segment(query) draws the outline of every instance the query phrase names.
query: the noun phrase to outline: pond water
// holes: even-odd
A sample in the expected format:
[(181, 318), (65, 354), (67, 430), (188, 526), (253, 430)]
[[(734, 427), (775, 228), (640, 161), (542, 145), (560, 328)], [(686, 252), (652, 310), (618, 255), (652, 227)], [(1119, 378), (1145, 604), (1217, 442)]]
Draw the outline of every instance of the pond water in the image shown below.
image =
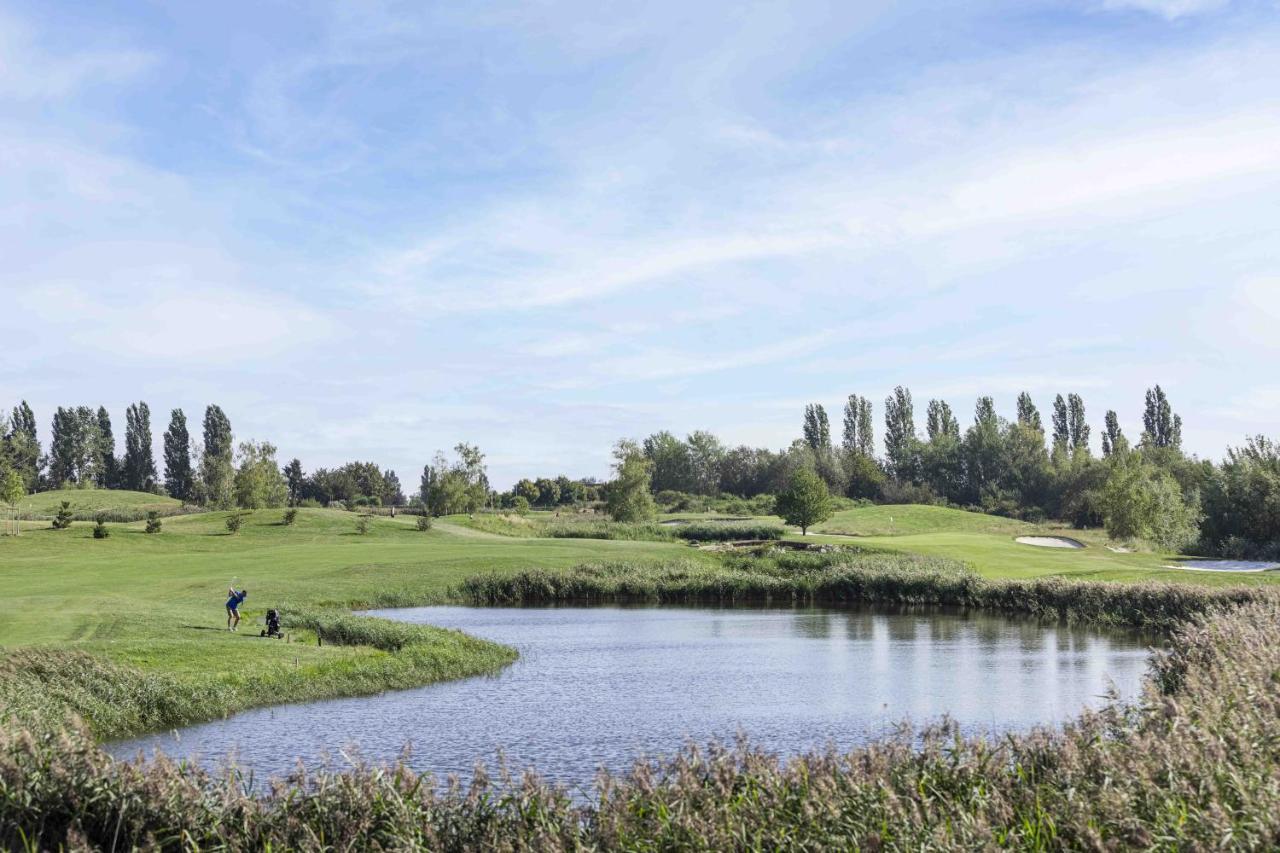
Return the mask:
[(521, 660), (498, 674), (372, 696), (257, 709), (176, 732), (108, 744), (108, 750), (119, 758), (162, 750), (173, 757), (196, 757), (214, 767), (231, 755), (259, 778), (290, 772), (297, 763), (343, 765), (351, 749), (370, 761), (392, 761), (410, 744), (410, 764), (419, 770), (468, 776), (477, 760), (492, 765), (500, 749), (514, 770), (530, 767), (581, 792), (589, 791), (597, 766), (624, 771), (639, 755), (668, 756), (687, 741), (730, 740), (741, 731), (757, 745), (786, 756), (826, 746), (852, 747), (891, 732), (897, 721), (931, 722), (948, 713), (971, 733), (1022, 730), (1071, 718), (1087, 706), (1099, 706), (1111, 687), (1124, 697), (1136, 696), (1146, 669), (1150, 636), (961, 613), (892, 613), (859, 609), (752, 609), (576, 607), (506, 608), (435, 607), (375, 612), (385, 617), (457, 628), (519, 648)]

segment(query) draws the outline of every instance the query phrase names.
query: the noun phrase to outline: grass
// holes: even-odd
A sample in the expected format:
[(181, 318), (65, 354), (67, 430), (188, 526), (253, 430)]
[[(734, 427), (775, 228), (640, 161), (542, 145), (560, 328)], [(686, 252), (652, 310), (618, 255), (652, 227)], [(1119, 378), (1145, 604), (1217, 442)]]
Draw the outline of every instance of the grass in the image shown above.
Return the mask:
[[(227, 534), (224, 512), (168, 517), (160, 534), (144, 534), (144, 523), (112, 524), (110, 539), (93, 540), (89, 523), (76, 523), (67, 531), (28, 528), (20, 537), (0, 537), (0, 596), (6, 603), (6, 617), (0, 620), (0, 645), (8, 651), (33, 647), (80, 652), (127, 671), (172, 679), (197, 698), (183, 716), (187, 720), (210, 717), (253, 705), (376, 691), (490, 670), (512, 659), (509, 652), (448, 632), (425, 634), (403, 648), (391, 649), (369, 639), (317, 643), (317, 636), (354, 636), (338, 619), (353, 608), (424, 604), (445, 600), (449, 589), (477, 571), (514, 572), (532, 567), (565, 568), (602, 555), (621, 560), (669, 559), (690, 551), (686, 547), (664, 543), (500, 538), (439, 523), (429, 532), (418, 531), (415, 517), (373, 518), (367, 536), (355, 534), (356, 515), (340, 511), (303, 509), (292, 526), (281, 524), (282, 510), (249, 512), (238, 535)], [(226, 633), (224, 604), (231, 579), (250, 590), (240, 634)], [(256, 636), (263, 614), (272, 606), (281, 610), (295, 642), (267, 641)], [(95, 730), (121, 735), (131, 729), (100, 722), (90, 714)]]
[(69, 488), (41, 492), (28, 496), (19, 502), (19, 509), (24, 515), (53, 517), (57, 512), (63, 500), (69, 501), (73, 512), (79, 514), (118, 510), (142, 512), (154, 510), (163, 513), (181, 510), (182, 502), (164, 495), (124, 490), (82, 489)]

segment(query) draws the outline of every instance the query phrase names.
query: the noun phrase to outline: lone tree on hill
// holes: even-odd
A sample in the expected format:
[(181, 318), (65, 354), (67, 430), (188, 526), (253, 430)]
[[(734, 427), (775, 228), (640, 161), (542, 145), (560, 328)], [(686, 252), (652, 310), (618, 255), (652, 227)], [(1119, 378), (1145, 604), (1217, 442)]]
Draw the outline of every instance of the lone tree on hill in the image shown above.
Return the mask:
[(807, 528), (830, 518), (833, 510), (831, 496), (825, 483), (814, 471), (806, 467), (801, 467), (794, 473), (787, 490), (777, 496), (777, 511), (787, 523), (801, 527), (802, 535), (807, 535)]

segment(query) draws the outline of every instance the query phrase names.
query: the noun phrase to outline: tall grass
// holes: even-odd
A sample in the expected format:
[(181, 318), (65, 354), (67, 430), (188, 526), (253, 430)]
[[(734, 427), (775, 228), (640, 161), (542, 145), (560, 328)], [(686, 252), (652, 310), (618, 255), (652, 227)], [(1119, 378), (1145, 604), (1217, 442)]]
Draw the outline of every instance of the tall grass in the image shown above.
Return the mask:
[(439, 786), (401, 766), (365, 766), (344, 772), (295, 773), (256, 797), (233, 770), (221, 776), (163, 759), (138, 765), (110, 761), (81, 728), (33, 730), (12, 724), (0, 725), (0, 845), (7, 848), (196, 849), (667, 850), (957, 850), (1276, 849), (1280, 832), (1280, 645), (1272, 641), (1280, 621), (1280, 605), (1268, 600), (1186, 623), (1172, 634), (1171, 651), (1158, 659), (1141, 703), (1086, 714), (1063, 728), (990, 739), (962, 737), (946, 722), (846, 752), (830, 750), (784, 762), (749, 745), (690, 747), (666, 760), (639, 763), (626, 775), (601, 774), (595, 801), (582, 805), (537, 777), (491, 779), (481, 771), (466, 785)]
[(477, 604), (504, 605), (574, 601), (626, 601), (733, 604), (786, 602), (822, 604), (873, 603), (974, 608), (1071, 621), (1084, 621), (1166, 630), (1200, 613), (1253, 602), (1280, 600), (1280, 591), (1264, 587), (1213, 588), (1171, 583), (1128, 584), (1083, 582), (1050, 577), (1024, 580), (987, 580), (951, 559), (910, 555), (842, 551), (823, 554), (785, 554), (764, 558), (740, 558), (718, 565), (680, 561), (657, 564), (607, 563), (581, 565), (567, 571), (531, 570), (514, 574), (473, 576), (460, 584), (455, 593)]
[(780, 525), (750, 521), (742, 522), (726, 522), (700, 521), (679, 525), (674, 528), (676, 536), (684, 540), (713, 542), (755, 540), (780, 540), (786, 532)]

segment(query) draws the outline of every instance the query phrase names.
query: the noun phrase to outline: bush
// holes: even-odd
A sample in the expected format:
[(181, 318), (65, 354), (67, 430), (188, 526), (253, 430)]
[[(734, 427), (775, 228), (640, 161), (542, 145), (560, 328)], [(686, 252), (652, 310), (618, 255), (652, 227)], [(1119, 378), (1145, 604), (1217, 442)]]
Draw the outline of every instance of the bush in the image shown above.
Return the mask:
[(304, 498), (297, 503), (297, 507), (308, 508), (321, 508), (321, 504), (320, 501), (314, 498)]
[(243, 523), (243, 517), (241, 513), (237, 511), (231, 513), (225, 520), (226, 528), (231, 535), (237, 534)]
[(105, 517), (100, 515), (97, 519), (93, 531), (93, 538), (98, 539), (104, 539), (109, 538), (110, 532), (105, 523)]
[(145, 532), (149, 534), (155, 534), (161, 532), (162, 524), (159, 513), (155, 511), (148, 512), (146, 523)]
[(52, 525), (54, 529), (67, 529), (71, 527), (73, 514), (71, 510), (69, 501), (62, 500)]
[(527, 498), (522, 495), (516, 495), (511, 502), (512, 507), (516, 513), (523, 516), (528, 514), (530, 510), (530, 504)]
[(432, 527), (432, 520), (430, 516), (426, 515), (418, 515), (416, 521), (416, 526), (419, 531), (429, 531)]
[(355, 525), (355, 530), (358, 535), (365, 535), (369, 533), (370, 529), (370, 517), (366, 515), (362, 515), (357, 518)]
[(297, 508), (289, 508), (284, 513), (282, 519), (283, 524), (287, 526), (293, 525), (296, 520), (298, 513)]
[(675, 535), (684, 540), (711, 542), (753, 540), (780, 540), (785, 532), (783, 528), (775, 524), (748, 522), (693, 522), (675, 527)]

